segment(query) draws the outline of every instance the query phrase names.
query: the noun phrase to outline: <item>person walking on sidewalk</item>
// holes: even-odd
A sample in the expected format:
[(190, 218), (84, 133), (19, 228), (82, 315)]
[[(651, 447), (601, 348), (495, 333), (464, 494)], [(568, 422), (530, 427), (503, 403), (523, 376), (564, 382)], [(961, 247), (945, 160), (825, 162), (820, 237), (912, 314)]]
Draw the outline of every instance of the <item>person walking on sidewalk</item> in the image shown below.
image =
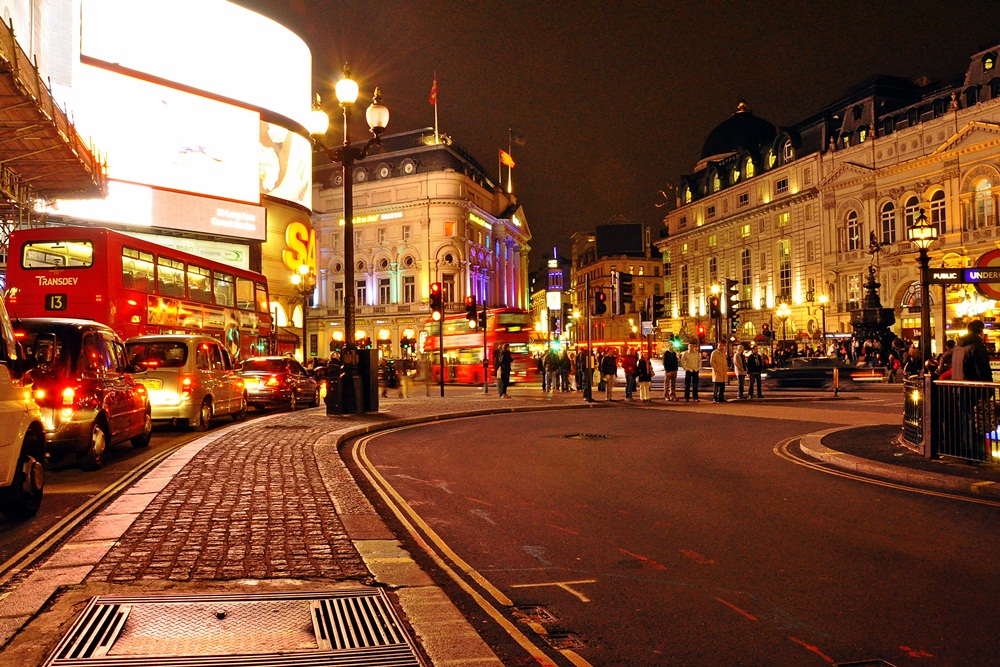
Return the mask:
[(560, 360), (558, 355), (555, 350), (550, 348), (544, 357), (545, 386), (544, 389), (546, 393), (551, 393), (555, 391), (559, 380)]
[(625, 401), (634, 401), (633, 395), (636, 385), (637, 356), (635, 352), (629, 348), (627, 348), (621, 360), (621, 364), (625, 377)]
[(617, 358), (609, 351), (604, 354), (601, 360), (600, 365), (601, 378), (606, 388), (606, 401), (612, 401), (612, 392), (615, 384), (617, 372)]
[(710, 363), (714, 388), (713, 402), (718, 403), (724, 403), (726, 400), (724, 395), (728, 372), (728, 364), (726, 356), (722, 349), (722, 344), (718, 342), (710, 357)]
[(680, 367), (685, 371), (684, 382), (684, 391), (685, 401), (693, 400), (699, 402), (698, 386), (699, 380), (699, 373), (701, 366), (701, 357), (696, 344), (692, 343), (688, 345), (688, 350), (681, 354), (679, 361)]
[(756, 386), (757, 391), (756, 398), (763, 398), (762, 391), (762, 373), (764, 364), (762, 359), (756, 348), (749, 348), (745, 354), (745, 362), (749, 379), (749, 387), (748, 394), (750, 399), (755, 398), (754, 387)]
[(509, 343), (504, 343), (498, 352), (496, 361), (498, 394), (500, 398), (510, 399), (507, 390), (510, 383), (510, 376), (513, 360)]
[[(962, 387), (959, 403), (962, 414), (960, 420), (960, 432), (963, 445), (971, 447), (978, 455), (987, 444), (987, 436), (995, 427), (995, 405), (993, 387), (985, 386)], [(951, 371), (953, 380), (958, 381), (992, 383), (992, 372), (989, 361), (989, 355), (983, 340), (984, 322), (977, 319), (967, 323), (967, 334), (958, 340), (954, 349)]]
[(647, 354), (644, 351), (637, 363), (636, 370), (636, 379), (638, 383), (640, 402), (650, 402), (650, 386), (654, 372), (651, 362)]
[(676, 383), (678, 367), (678, 358), (676, 352), (669, 345), (663, 355), (664, 385), (664, 393), (663, 398), (668, 401), (677, 402), (676, 391)]
[(738, 384), (738, 394), (737, 398), (743, 401), (746, 397), (744, 390), (744, 385), (748, 375), (744, 353), (749, 346), (746, 342), (737, 345), (733, 355), (732, 361)]

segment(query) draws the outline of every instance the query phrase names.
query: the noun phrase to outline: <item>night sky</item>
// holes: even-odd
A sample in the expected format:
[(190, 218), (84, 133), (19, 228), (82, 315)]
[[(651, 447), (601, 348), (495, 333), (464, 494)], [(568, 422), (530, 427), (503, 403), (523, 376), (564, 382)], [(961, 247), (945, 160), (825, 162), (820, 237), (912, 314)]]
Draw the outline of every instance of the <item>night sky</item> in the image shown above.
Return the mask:
[(514, 146), (514, 186), (532, 229), (532, 268), (556, 245), (567, 256), (573, 231), (591, 230), (617, 216), (654, 225), (655, 239), (665, 210), (659, 191), (693, 170), (708, 132), (734, 112), (738, 101), (745, 98), (754, 114), (780, 126), (799, 122), (840, 97), (848, 88), (875, 74), (940, 79), (963, 75), (972, 53), (1000, 43), (1000, 6), (992, 2), (949, 2), (917, 0), (906, 2), (664, 2), (530, 1), (272, 0), (238, 0), (242, 4), (274, 19), (301, 35), (313, 52), (313, 89), (329, 101), (344, 60), (349, 62), (362, 91), (354, 128), (363, 127), (363, 111), (376, 84), (390, 110), (389, 133), (434, 126), (434, 115), (427, 97), (436, 71), (440, 130), (475, 156), (496, 180), (498, 148), (507, 148), (509, 127), (526, 139), (525, 146)]

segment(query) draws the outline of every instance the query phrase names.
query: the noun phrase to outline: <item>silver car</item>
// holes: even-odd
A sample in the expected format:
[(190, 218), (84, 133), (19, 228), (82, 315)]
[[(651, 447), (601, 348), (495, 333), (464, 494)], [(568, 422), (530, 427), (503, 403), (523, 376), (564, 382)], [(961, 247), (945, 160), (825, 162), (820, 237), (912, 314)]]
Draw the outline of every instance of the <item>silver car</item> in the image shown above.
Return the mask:
[(246, 419), (248, 403), (244, 381), (235, 371), (228, 352), (220, 341), (204, 335), (172, 334), (138, 336), (125, 341), (129, 360), (134, 364), (141, 364), (147, 371), (137, 377), (147, 389), (152, 410), (152, 421), (170, 421), (176, 424), (188, 425), (198, 431), (205, 431), (213, 418), (230, 415), (237, 421)]

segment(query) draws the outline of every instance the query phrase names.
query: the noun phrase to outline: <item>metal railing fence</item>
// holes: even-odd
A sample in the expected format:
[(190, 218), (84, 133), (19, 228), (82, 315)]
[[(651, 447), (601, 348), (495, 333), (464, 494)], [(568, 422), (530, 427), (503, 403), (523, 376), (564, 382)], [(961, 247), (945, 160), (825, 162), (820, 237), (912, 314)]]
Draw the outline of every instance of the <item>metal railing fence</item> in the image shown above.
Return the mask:
[[(998, 391), (999, 383), (940, 380), (933, 382), (932, 398), (932, 413), (930, 431), (932, 456), (950, 456), (978, 462), (1000, 463), (1000, 434), (998, 430)], [(907, 427), (904, 417), (904, 433)]]

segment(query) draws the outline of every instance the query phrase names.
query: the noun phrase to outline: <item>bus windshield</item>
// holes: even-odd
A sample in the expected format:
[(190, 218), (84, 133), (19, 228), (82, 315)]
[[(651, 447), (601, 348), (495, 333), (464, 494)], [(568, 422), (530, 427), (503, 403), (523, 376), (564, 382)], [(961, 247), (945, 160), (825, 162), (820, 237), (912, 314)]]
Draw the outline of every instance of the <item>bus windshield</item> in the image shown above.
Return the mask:
[(93, 265), (94, 251), (92, 243), (88, 241), (32, 241), (24, 244), (21, 256), (21, 266), (26, 269), (86, 268)]

